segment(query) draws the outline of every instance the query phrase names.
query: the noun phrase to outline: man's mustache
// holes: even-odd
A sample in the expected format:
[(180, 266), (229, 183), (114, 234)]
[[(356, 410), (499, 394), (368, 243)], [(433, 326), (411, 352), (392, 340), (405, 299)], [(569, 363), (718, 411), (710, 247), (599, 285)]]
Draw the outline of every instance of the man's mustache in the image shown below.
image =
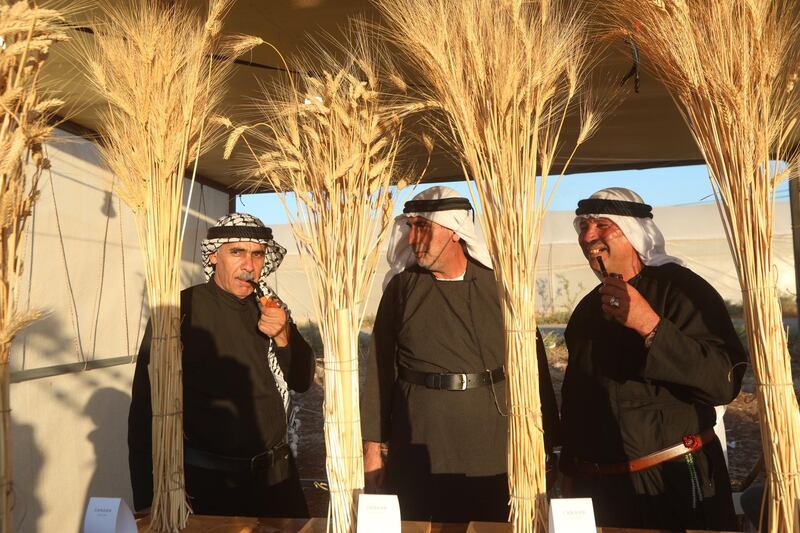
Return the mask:
[(605, 245), (598, 239), (596, 239), (589, 242), (590, 243), (585, 243), (581, 244), (582, 247), (584, 251), (589, 251), (594, 248), (601, 248), (599, 247), (605, 248)]
[(244, 281), (253, 281), (254, 277), (253, 273), (245, 271), (236, 274), (234, 278)]

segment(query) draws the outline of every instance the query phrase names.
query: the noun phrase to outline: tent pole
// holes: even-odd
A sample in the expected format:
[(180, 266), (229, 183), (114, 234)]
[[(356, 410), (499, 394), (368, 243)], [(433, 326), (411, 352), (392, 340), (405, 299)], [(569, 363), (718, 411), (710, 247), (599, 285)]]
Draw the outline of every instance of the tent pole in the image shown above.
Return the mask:
[(798, 332), (800, 332), (800, 184), (797, 179), (789, 179), (789, 189), (791, 220), (792, 236), (794, 258), (796, 304), (798, 305)]

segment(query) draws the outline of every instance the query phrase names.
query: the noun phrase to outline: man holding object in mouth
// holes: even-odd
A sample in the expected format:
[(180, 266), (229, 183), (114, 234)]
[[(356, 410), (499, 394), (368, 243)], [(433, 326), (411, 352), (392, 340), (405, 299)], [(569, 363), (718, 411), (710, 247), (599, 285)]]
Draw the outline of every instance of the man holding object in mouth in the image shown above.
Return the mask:
[[(181, 292), (181, 330), (184, 401), (184, 455), (186, 488), (194, 513), (205, 515), (305, 517), (308, 513), (297, 471), (287, 440), (287, 412), (290, 389), (300, 392), (307, 390), (312, 382), (314, 363), (313, 352), (289, 318), (288, 309), (266, 285), (267, 276), (278, 268), (287, 251), (273, 240), (271, 230), (252, 215), (235, 213), (221, 218), (210, 228), (202, 246), (202, 256), (207, 282)], [(135, 509), (145, 511), (153, 499), (150, 384), (147, 367), (150, 357), (151, 329), (149, 323), (137, 359), (129, 418), (129, 461)]]
[(579, 202), (574, 222), (582, 252), (602, 282), (577, 305), (565, 332), (569, 358), (562, 389), (562, 468), (568, 497), (592, 497), (598, 526), (676, 530), (693, 529), (734, 530), (736, 525), (729, 478), (721, 445), (713, 430), (716, 420), (715, 406), (728, 404), (738, 395), (747, 357), (720, 296), (710, 285), (665, 252), (664, 237), (654, 223), (651, 207), (632, 191), (621, 188), (604, 189)]

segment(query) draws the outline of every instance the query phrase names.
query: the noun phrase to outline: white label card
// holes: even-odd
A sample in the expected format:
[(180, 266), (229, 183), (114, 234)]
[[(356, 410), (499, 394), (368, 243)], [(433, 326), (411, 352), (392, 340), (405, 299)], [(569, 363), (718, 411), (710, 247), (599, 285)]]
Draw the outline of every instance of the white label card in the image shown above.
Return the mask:
[(110, 498), (92, 497), (89, 501), (85, 515), (83, 533), (137, 533), (137, 528), (134, 517), (127, 505), (121, 498)]
[(396, 495), (368, 494), (359, 495), (358, 506), (357, 533), (401, 533), (401, 519), (398, 499)]
[(563, 498), (550, 500), (549, 525), (549, 533), (597, 533), (592, 502), (591, 498)]

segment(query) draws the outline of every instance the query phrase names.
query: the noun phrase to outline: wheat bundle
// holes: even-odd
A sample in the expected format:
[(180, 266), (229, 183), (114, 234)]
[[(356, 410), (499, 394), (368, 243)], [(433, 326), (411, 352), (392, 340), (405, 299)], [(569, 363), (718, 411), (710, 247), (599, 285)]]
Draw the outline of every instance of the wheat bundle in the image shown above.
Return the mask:
[(145, 0), (129, 5), (105, 8), (105, 21), (97, 25), (100, 29), (86, 49), (88, 79), (107, 104), (99, 128), (102, 138), (101, 155), (119, 180), (117, 192), (134, 213), (140, 246), (143, 252), (152, 325), (151, 361), (148, 370), (151, 385), (154, 492), (151, 527), (158, 531), (177, 531), (184, 527), (190, 510), (184, 490), (180, 324), (180, 307), (182, 234), (180, 225), (185, 171), (218, 137), (221, 129), (210, 117), (220, 102), (222, 87), (231, 62), (214, 60), (215, 54), (229, 59), (251, 46), (245, 36), (223, 41), (220, 35), (221, 21), (233, 0), (211, 0), (205, 21), (178, 2), (167, 8), (157, 0)]
[(364, 487), (363, 461), (358, 398), (358, 337), (375, 271), (379, 247), (390, 226), (393, 204), (390, 186), (401, 180), (397, 158), (401, 143), (402, 118), (414, 108), (386, 91), (384, 79), (393, 79), (396, 87), (405, 87), (397, 74), (386, 74), (385, 51), (364, 34), (350, 33), (346, 50), (325, 51), (319, 46), (313, 59), (297, 59), (293, 71), (310, 74), (291, 75), (268, 90), (259, 106), (264, 123), (234, 129), (229, 139), (228, 154), (243, 131), (255, 160), (252, 170), (255, 186), (266, 184), (277, 191), (294, 193), (298, 208), (294, 210), (284, 203), (313, 288), (313, 300), (324, 346), (324, 416), (327, 472), (330, 495), (327, 530), (339, 533), (355, 532), (355, 499)]
[[(0, 532), (12, 532), (11, 512), (13, 500), (12, 491), (10, 435), (9, 356), (12, 342), (16, 334), (39, 315), (36, 311), (20, 311), (17, 307), (17, 290), (22, 268), (22, 245), (27, 219), (32, 213), (38, 194), (38, 184), (42, 171), (50, 167), (43, 155), (42, 145), (53, 130), (48, 121), (51, 111), (62, 102), (44, 97), (40, 88), (40, 74), (52, 44), (66, 40), (64, 19), (58, 11), (39, 8), (35, 2), (9, 0), (0, 4)], [(25, 159), (28, 154), (30, 164), (26, 164)]]
[(800, 13), (794, 0), (616, 0), (610, 4), (614, 18), (643, 51), (654, 74), (664, 83), (677, 105), (707, 163), (711, 181), (717, 195), (742, 290), (749, 349), (757, 383), (757, 393), (769, 499), (770, 531), (796, 532), (800, 530), (800, 414), (793, 388), (790, 361), (776, 286), (776, 273), (772, 258), (772, 231), (776, 187), (786, 178), (797, 178), (797, 124), (800, 99), (795, 83), (800, 72)]
[[(576, 2), (544, 0), (538, 2), (479, 0), (460, 2), (444, 0), (374, 0), (390, 24), (389, 31), (410, 63), (416, 67), (430, 88), (430, 98), (440, 104), (447, 121), (439, 127), (448, 133), (468, 177), (473, 180), (483, 207), (481, 219), (497, 277), (506, 331), (506, 365), (510, 421), (508, 453), (512, 519), (515, 531), (542, 531), (546, 529), (545, 457), (536, 360), (535, 278), (542, 220), (555, 187), (548, 178), (557, 163), (564, 172), (574, 153), (560, 154), (564, 119), (578, 101), (590, 68), (587, 12), (579, 10)], [(590, 136), (597, 124), (600, 110), (586, 107), (575, 148)]]

